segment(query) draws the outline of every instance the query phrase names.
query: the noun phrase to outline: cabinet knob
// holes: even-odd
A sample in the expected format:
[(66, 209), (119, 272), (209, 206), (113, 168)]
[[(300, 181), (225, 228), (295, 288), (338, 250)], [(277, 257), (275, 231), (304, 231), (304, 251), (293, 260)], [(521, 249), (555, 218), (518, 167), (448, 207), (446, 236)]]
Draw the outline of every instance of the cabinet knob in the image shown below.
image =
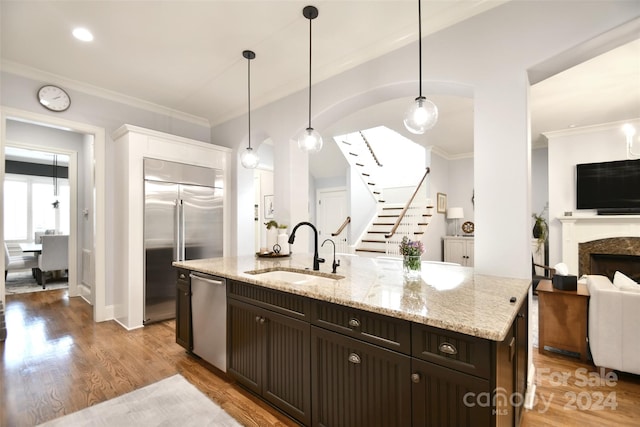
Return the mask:
[(355, 318), (353, 318), (348, 321), (349, 326), (350, 326), (354, 328), (360, 327), (361, 324), (359, 320)]
[(420, 374), (416, 373), (413, 373), (411, 376), (411, 381), (414, 383), (419, 383), (421, 379)]
[(455, 346), (454, 345), (447, 342), (444, 342), (438, 347), (440, 352), (451, 355), (453, 355), (457, 354), (457, 350)]
[(186, 279), (186, 275), (183, 273), (180, 274), (180, 279)]
[(263, 317), (260, 317), (259, 323), (262, 324), (264, 324), (266, 321), (267, 320)]
[(261, 318), (260, 316), (256, 316), (255, 319), (256, 323), (259, 323)]
[(185, 296), (190, 296), (190, 293), (189, 292), (185, 292), (184, 295)]
[(359, 356), (355, 353), (351, 353), (348, 357), (348, 361), (354, 364), (360, 364), (361, 362), (361, 360)]

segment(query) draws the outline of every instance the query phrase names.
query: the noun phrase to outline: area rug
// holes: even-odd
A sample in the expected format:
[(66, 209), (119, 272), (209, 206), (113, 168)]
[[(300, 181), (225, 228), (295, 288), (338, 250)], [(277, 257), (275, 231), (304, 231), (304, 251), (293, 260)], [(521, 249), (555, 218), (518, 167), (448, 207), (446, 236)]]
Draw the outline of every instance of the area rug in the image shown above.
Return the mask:
[(229, 427), (241, 426), (238, 422), (180, 375), (178, 374), (132, 392), (68, 415), (47, 422), (39, 425), (47, 427), (58, 426), (62, 427), (89, 426), (119, 427), (132, 426), (138, 427), (149, 426), (178, 426), (182, 427), (219, 426)]
[(22, 271), (9, 272), (5, 281), (5, 294), (10, 295), (44, 291), (68, 288), (68, 282), (64, 279), (55, 281), (47, 282), (44, 289), (39, 285), (33, 277), (31, 271), (26, 270)]

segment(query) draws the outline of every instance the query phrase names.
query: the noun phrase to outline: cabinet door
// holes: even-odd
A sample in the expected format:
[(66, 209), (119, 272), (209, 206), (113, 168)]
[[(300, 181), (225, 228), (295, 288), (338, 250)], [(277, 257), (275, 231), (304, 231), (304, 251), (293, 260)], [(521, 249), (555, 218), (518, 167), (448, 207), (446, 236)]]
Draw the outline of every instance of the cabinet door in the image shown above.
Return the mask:
[(176, 306), (176, 324), (175, 328), (176, 332), (176, 342), (190, 352), (193, 348), (191, 314), (191, 290), (189, 278), (187, 272), (180, 270), (178, 271)]
[(310, 327), (309, 323), (271, 312), (266, 311), (260, 321), (262, 338), (264, 343), (263, 372), (262, 395), (267, 400), (304, 424), (309, 425), (311, 421), (310, 341)]
[(445, 262), (451, 262), (458, 263), (464, 265), (465, 246), (465, 242), (461, 240), (453, 239), (445, 239)]
[(466, 243), (465, 255), (465, 262), (462, 264), (469, 267), (474, 267), (474, 240), (468, 240), (464, 243)]
[(312, 343), (311, 347), (312, 375), (313, 426), (388, 427), (395, 426), (403, 427), (411, 425), (411, 400), (410, 357), (313, 326), (312, 325), (311, 329)]
[(422, 426), (435, 426), (439, 427), (452, 426), (470, 426), (479, 427), (491, 425), (491, 397), (489, 381), (430, 363), (412, 358), (412, 385), (413, 427)]
[(249, 304), (227, 298), (227, 352), (228, 356), (227, 373), (243, 385), (256, 393), (260, 393), (262, 362), (262, 356), (263, 352), (260, 340), (260, 321), (262, 310)]

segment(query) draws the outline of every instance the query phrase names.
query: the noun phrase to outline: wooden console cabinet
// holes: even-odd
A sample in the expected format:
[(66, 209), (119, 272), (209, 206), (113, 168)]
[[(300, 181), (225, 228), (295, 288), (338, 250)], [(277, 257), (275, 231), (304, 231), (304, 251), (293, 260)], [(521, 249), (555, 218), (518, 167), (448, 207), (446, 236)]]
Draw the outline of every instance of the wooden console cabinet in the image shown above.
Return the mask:
[(576, 291), (564, 291), (553, 288), (551, 280), (542, 280), (537, 287), (539, 302), (539, 352), (544, 352), (546, 346), (579, 354), (582, 361), (587, 361), (587, 330), (589, 293), (586, 285), (579, 283)]

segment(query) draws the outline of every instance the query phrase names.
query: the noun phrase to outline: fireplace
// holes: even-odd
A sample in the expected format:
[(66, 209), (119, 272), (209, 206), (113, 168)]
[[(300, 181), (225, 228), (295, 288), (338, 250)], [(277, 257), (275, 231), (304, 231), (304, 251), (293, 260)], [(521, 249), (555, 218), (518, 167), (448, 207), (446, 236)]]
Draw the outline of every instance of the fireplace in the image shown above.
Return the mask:
[(620, 271), (640, 283), (640, 237), (617, 237), (594, 240), (578, 244), (579, 270), (579, 275), (588, 274), (598, 274), (607, 276), (611, 281), (616, 271)]

